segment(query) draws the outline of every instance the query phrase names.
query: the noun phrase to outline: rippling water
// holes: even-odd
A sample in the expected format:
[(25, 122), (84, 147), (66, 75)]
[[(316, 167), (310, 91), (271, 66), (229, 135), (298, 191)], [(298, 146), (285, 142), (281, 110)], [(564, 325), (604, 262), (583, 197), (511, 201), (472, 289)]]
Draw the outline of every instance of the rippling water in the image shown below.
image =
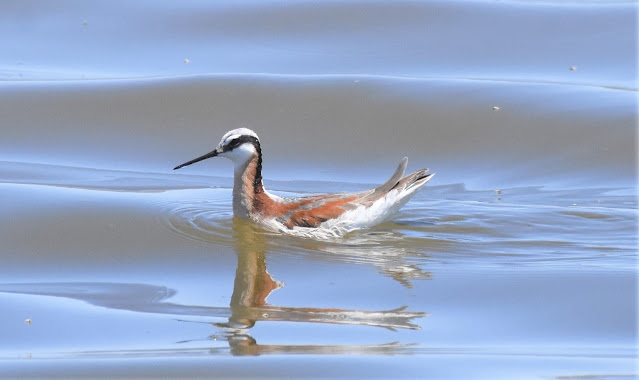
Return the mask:
[[(304, 2), (55, 2), (27, 1), (0, 5), (0, 31), (7, 36), (0, 59), (0, 196), (0, 306), (4, 328), (0, 350), (0, 376), (67, 377), (205, 376), (332, 377), (636, 377), (637, 115), (636, 2), (600, 1)], [(438, 175), (390, 222), (328, 241), (281, 236), (232, 217), (230, 162), (214, 159), (173, 173), (173, 166), (210, 150), (229, 128), (252, 127), (263, 140), (265, 186), (283, 196), (362, 190), (385, 181), (402, 157), (409, 156), (409, 171), (427, 167)]]

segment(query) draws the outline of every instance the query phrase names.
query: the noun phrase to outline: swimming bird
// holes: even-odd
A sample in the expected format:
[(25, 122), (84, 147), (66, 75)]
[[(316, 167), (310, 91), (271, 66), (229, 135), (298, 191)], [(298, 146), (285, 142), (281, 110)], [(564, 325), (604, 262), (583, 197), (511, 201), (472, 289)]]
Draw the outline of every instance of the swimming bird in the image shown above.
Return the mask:
[(301, 236), (321, 238), (339, 237), (352, 230), (367, 228), (390, 219), (402, 207), (407, 203), (416, 192), (432, 178), (434, 174), (427, 174), (429, 169), (422, 169), (405, 176), (404, 172), (407, 165), (407, 158), (402, 159), (394, 173), (387, 182), (371, 190), (352, 193), (324, 194), (293, 198), (285, 198), (269, 193), (263, 185), (262, 172), (262, 164), (263, 160), (260, 141), (256, 133), (248, 128), (239, 128), (227, 132), (213, 151), (175, 167), (174, 170), (216, 156), (229, 158), (234, 164), (233, 211), (236, 217), (250, 219), (262, 225), (275, 230)]

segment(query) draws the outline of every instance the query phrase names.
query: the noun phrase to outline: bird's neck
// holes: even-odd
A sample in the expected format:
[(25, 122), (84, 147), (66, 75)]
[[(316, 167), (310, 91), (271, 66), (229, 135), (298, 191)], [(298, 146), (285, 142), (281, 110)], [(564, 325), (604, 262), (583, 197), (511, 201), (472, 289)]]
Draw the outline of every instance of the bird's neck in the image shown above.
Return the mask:
[(262, 178), (262, 156), (259, 146), (255, 154), (243, 163), (236, 165), (234, 174), (233, 205), (234, 215), (239, 217), (246, 218), (259, 214), (264, 205), (273, 201), (265, 191)]

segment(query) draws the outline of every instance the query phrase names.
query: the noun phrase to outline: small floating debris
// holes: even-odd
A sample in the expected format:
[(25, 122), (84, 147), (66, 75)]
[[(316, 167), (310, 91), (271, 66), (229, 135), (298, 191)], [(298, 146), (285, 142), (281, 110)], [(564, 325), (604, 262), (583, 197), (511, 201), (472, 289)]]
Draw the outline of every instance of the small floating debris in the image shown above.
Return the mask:
[(25, 324), (29, 324), (29, 326), (32, 322), (33, 321), (29, 318), (25, 319)]
[(500, 189), (496, 189), (495, 191), (494, 189), (495, 194), (499, 195), (503, 193), (502, 192)]
[(577, 67), (575, 66), (571, 66), (570, 69), (570, 71), (576, 71), (577, 69)]
[(184, 64), (189, 64), (190, 62), (191, 61), (187, 58), (184, 59)]
[(500, 109), (501, 108), (497, 106), (493, 106), (492, 109), (494, 111), (499, 111)]

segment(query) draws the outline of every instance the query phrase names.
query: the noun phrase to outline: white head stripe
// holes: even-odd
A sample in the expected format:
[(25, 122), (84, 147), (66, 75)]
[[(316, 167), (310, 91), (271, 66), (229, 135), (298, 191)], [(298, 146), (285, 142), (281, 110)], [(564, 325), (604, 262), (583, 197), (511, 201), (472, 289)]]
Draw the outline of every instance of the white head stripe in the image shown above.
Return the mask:
[(247, 128), (240, 128), (229, 131), (222, 138), (220, 144), (222, 146), (234, 139), (244, 135), (252, 136), (259, 139), (256, 133), (253, 131)]

